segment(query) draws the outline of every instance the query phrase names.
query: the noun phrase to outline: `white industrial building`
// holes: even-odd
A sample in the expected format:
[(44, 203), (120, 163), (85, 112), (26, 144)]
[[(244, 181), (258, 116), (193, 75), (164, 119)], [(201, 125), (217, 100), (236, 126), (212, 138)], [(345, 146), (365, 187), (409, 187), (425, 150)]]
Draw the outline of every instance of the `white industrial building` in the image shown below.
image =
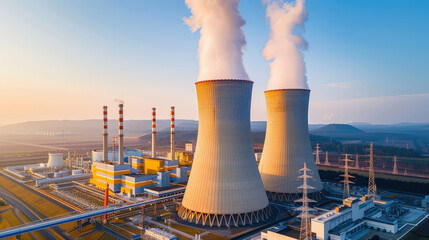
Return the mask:
[(162, 230), (158, 228), (150, 228), (145, 231), (145, 237), (148, 237), (149, 239), (164, 240), (178, 240), (178, 239), (175, 235), (168, 232)]
[[(316, 239), (325, 240), (329, 239), (334, 240), (344, 240), (349, 236), (354, 234), (365, 228), (371, 228), (395, 234), (398, 230), (398, 225), (397, 221), (387, 221), (382, 219), (382, 212), (381, 208), (375, 206), (374, 200), (365, 196), (360, 199), (353, 197), (348, 198), (343, 200), (343, 205), (336, 207), (335, 209), (321, 215), (312, 218), (311, 227), (312, 232), (316, 234)], [(385, 205), (381, 201), (376, 204)]]
[[(131, 148), (124, 147), (124, 156), (123, 156), (126, 161), (128, 161), (128, 156), (131, 156), (142, 157), (142, 151), (133, 149)], [(92, 153), (92, 161), (94, 162), (103, 160), (103, 149), (99, 149), (101, 150), (93, 150)], [(107, 160), (109, 161), (113, 161), (113, 155), (115, 155), (114, 160), (115, 158), (115, 162), (117, 162), (119, 158), (119, 150), (120, 149), (116, 148), (114, 154), (112, 150), (109, 150), (108, 152), (108, 156)]]
[[(332, 210), (316, 216), (311, 219), (311, 231), (314, 239), (321, 240), (345, 240), (364, 229), (373, 229), (394, 234), (398, 232), (398, 220), (392, 221), (383, 218), (384, 213), (389, 212), (394, 202), (375, 201), (367, 196), (364, 197), (360, 198), (351, 197), (343, 200), (343, 204)], [(284, 240), (299, 239), (299, 231), (286, 226), (272, 227), (267, 231), (261, 232), (261, 240)]]

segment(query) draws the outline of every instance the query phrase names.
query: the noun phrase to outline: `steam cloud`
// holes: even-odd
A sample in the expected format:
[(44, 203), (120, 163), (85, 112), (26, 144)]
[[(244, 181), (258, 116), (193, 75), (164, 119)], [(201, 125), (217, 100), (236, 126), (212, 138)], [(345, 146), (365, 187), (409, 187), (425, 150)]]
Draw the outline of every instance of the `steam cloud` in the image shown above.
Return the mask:
[(200, 28), (199, 55), (199, 72), (198, 81), (217, 79), (241, 79), (248, 80), (249, 78), (245, 70), (242, 57), (244, 48), (246, 44), (245, 37), (241, 28), (246, 23), (239, 13), (238, 8), (240, 0), (184, 0), (193, 15), (188, 18), (184, 18), (185, 23), (189, 26), (192, 32), (196, 32)]
[(270, 78), (268, 82), (266, 90), (285, 89), (308, 89), (305, 65), (302, 52), (307, 49), (308, 44), (301, 35), (304, 30), (304, 23), (307, 19), (308, 14), (305, 6), (305, 0), (296, 0), (295, 4), (292, 2), (284, 2), (284, 0), (264, 0), (267, 5), (266, 14), (267, 19), (270, 25), (270, 34), (267, 42), (262, 52), (262, 54), (266, 60), (271, 61), (270, 66)]
[(124, 101), (118, 98), (114, 98), (116, 99), (114, 101), (120, 104), (124, 104)]

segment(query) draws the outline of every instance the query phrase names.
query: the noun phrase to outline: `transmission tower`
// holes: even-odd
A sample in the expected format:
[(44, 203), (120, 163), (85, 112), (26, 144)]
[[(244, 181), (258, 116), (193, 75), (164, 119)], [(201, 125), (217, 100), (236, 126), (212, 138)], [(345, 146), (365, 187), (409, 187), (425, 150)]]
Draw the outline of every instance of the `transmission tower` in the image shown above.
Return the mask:
[(345, 171), (343, 175), (339, 175), (344, 177), (344, 180), (340, 181), (344, 183), (343, 198), (344, 199), (349, 198), (350, 196), (350, 184), (354, 184), (355, 183), (351, 181), (350, 178), (354, 178), (355, 177), (349, 174), (349, 169), (348, 162), (352, 162), (352, 160), (348, 159), (348, 154), (346, 154), (344, 160), (341, 160), (345, 162)]
[(330, 165), (328, 155), (328, 151), (326, 151), (326, 153), (325, 157), (326, 155), (325, 160), (325, 165), (329, 165), (328, 166)]
[(319, 165), (320, 165), (319, 150), (319, 145), (317, 142), (316, 149), (316, 164)]
[(359, 156), (357, 153), (356, 155), (355, 168), (358, 169), (360, 168), (359, 163)]
[(376, 190), (375, 179), (374, 174), (373, 157), (373, 143), (371, 143), (370, 148), (370, 155), (369, 172), (369, 178), (368, 191), (368, 195), (369, 195), (374, 198), (375, 200), (377, 195)]
[(316, 202), (316, 201), (307, 197), (307, 194), (308, 190), (316, 189), (308, 184), (308, 179), (313, 177), (307, 174), (311, 171), (311, 170), (306, 167), (306, 163), (304, 161), (304, 168), (298, 170), (304, 174), (298, 177), (303, 179), (303, 185), (299, 186), (298, 189), (302, 191), (302, 198), (294, 201), (297, 202), (301, 202), (302, 206), (296, 210), (301, 210), (301, 214), (297, 216), (302, 219), (301, 220), (300, 235), (299, 240), (310, 240), (312, 239), (311, 228), (311, 217), (314, 216), (309, 213), (311, 211), (315, 211), (311, 208), (309, 208), (309, 203), (312, 202)]
[(397, 175), (398, 173), (397, 162), (397, 158), (398, 157), (394, 156), (394, 161), (393, 174)]

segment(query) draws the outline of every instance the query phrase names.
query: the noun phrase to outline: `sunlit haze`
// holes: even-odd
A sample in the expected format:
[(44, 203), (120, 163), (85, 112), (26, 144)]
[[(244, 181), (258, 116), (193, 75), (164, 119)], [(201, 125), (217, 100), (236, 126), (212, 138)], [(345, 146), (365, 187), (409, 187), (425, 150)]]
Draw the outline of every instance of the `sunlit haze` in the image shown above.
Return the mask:
[[(199, 32), (192, 33), (182, 18), (192, 16), (184, 1), (159, 0), (155, 1), (136, 1), (84, 0), (43, 2), (27, 0), (0, 1), (0, 106), (1, 112), (0, 125), (26, 121), (66, 119), (100, 119), (102, 105), (116, 106), (115, 98), (125, 100), (125, 119), (150, 119), (152, 106), (158, 107), (158, 118), (168, 118), (170, 105), (176, 106), (176, 118), (181, 119), (198, 119), (195, 85), (199, 72), (198, 53)], [(429, 84), (429, 43), (429, 2), (425, 0), (405, 1), (378, 0), (346, 0), (319, 1), (307, 0), (306, 5), (309, 14), (303, 35), (309, 46), (304, 55), (308, 84), (311, 90), (310, 105), (310, 123), (339, 123), (362, 122), (379, 123), (428, 122)], [(265, 17), (266, 7), (261, 1), (240, 1), (239, 10), (246, 23), (242, 28), (247, 42), (243, 55), (245, 70), (254, 83), (251, 120), (266, 120), (264, 92), (270, 75), (269, 63), (261, 54), (271, 27)]]

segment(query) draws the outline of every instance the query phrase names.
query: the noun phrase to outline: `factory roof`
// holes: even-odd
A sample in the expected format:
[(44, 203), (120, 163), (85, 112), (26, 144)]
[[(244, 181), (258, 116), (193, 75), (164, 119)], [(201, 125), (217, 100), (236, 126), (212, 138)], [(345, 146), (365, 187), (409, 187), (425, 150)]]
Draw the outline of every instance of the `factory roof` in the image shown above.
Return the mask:
[(283, 235), (297, 239), (299, 239), (300, 233), (298, 230), (288, 227), (284, 229), (277, 232), (279, 234)]
[(145, 231), (149, 231), (157, 234), (158, 235), (165, 237), (170, 238), (170, 239), (175, 237), (175, 235), (162, 230), (158, 228), (150, 228)]
[(178, 185), (170, 185), (172, 186), (164, 187), (159, 187), (145, 188), (145, 190), (144, 191), (150, 194), (160, 196), (160, 195), (171, 194), (184, 191), (186, 188), (186, 187)]
[(349, 219), (341, 223), (329, 231), (331, 233), (335, 235), (340, 235), (340, 233), (347, 231), (352, 228), (363, 222), (362, 218), (356, 221), (351, 220), (353, 219)]
[(313, 221), (324, 222), (329, 221), (335, 218), (340, 216), (345, 213), (351, 211), (351, 209), (344, 205), (339, 206), (342, 207), (339, 212), (336, 212), (336, 210), (332, 210), (317, 217), (312, 219)]
[(126, 176), (133, 177), (137, 177), (150, 176), (148, 174), (136, 173), (132, 173), (128, 174), (123, 174)]

